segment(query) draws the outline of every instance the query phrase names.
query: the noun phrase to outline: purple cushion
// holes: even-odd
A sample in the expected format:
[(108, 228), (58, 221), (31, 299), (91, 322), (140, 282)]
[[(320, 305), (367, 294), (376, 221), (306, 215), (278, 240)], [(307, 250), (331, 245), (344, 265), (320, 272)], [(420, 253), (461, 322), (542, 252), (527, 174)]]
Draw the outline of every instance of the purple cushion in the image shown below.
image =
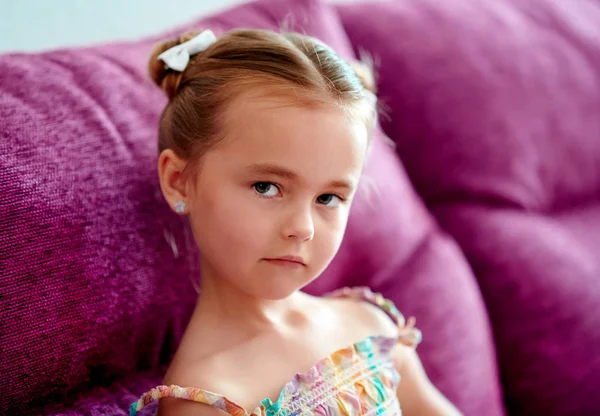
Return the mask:
[[(161, 196), (156, 173), (158, 116), (167, 99), (145, 74), (146, 60), (155, 37), (144, 41), (36, 54), (0, 55), (0, 205), (2, 277), (0, 285), (1, 334), (0, 341), (0, 372), (3, 376), (0, 408), (10, 414), (31, 412), (47, 404), (64, 403), (43, 413), (98, 414), (127, 414), (127, 404), (160, 381), (162, 370), (174, 353), (197, 298), (191, 282), (198, 277), (197, 256), (187, 224), (167, 207)], [(413, 190), (392, 148), (381, 139), (375, 141), (362, 192), (356, 201), (341, 252), (326, 273), (306, 290), (319, 294), (341, 286), (366, 284), (392, 298), (406, 315), (416, 315), (426, 336), (420, 352), (433, 381), (468, 414), (478, 414), (484, 403), (489, 403), (489, 415), (501, 414), (495, 358), (488, 320), (476, 282), (455, 242), (442, 233)], [(220, 32), (238, 26), (277, 29), (284, 20), (292, 28), (318, 36), (348, 58), (353, 54), (334, 10), (314, 0), (266, 0), (239, 7), (192, 25)]]
[(317, 294), (340, 286), (366, 284), (393, 300), (403, 313), (417, 318), (417, 326), (424, 332), (424, 341), (419, 347), (419, 352), (430, 378), (466, 415), (480, 415), (485, 408), (486, 415), (503, 415), (494, 348), (492, 344), (487, 314), (470, 268), (454, 240), (447, 237), (438, 227), (417, 196), (393, 150), (380, 136), (374, 141), (370, 162), (366, 167), (363, 187), (353, 206), (345, 239), (338, 255), (325, 273), (307, 289)]
[(459, 0), (399, 0), (338, 8), (349, 38), (357, 49), (366, 49), (380, 62), (379, 90), (390, 116), (382, 125), (397, 144), (397, 150), (416, 188), (447, 230), (458, 240), (475, 270), (491, 315), (510, 414), (579, 415), (600, 414), (600, 305), (600, 45), (600, 7), (593, 1), (568, 2), (541, 0), (466, 2)]
[[(78, 397), (69, 397), (61, 403), (48, 404), (35, 414), (42, 414), (46, 416), (78, 416), (82, 415), (89, 416), (101, 416), (112, 415), (125, 416), (129, 415), (128, 409), (132, 403), (138, 400), (140, 389), (160, 384), (163, 377), (168, 367), (164, 366), (157, 369), (146, 371), (141, 371), (122, 378), (107, 386), (101, 384), (82, 394)], [(144, 410), (144, 414), (151, 416), (153, 413), (149, 405), (148, 411)]]

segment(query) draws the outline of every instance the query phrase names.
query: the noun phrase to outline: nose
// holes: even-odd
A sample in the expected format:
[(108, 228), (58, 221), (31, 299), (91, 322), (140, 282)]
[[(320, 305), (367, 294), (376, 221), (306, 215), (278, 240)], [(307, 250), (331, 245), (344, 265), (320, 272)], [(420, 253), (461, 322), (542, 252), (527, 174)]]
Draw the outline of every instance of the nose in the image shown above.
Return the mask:
[(283, 237), (287, 239), (296, 239), (303, 242), (313, 240), (315, 229), (314, 225), (312, 207), (310, 206), (305, 206), (300, 209), (292, 210), (286, 221), (282, 230)]

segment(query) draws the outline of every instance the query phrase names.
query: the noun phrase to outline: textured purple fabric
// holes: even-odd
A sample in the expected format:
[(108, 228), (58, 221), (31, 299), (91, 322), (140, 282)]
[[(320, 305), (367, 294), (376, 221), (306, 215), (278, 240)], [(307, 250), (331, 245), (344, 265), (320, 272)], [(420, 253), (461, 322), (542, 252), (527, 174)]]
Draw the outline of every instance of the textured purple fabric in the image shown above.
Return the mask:
[[(48, 416), (77, 416), (81, 415), (90, 416), (125, 416), (129, 414), (127, 410), (131, 404), (139, 399), (141, 389), (147, 386), (153, 386), (160, 384), (168, 366), (163, 366), (157, 369), (145, 371), (140, 371), (122, 378), (107, 386), (100, 384), (78, 396), (73, 395), (62, 402), (47, 405), (39, 410), (35, 409), (27, 413)], [(153, 415), (154, 405), (149, 405), (147, 415)]]
[[(0, 369), (1, 379), (0, 414), (38, 414), (45, 405), (44, 414), (127, 414), (127, 406), (142, 392), (158, 384), (184, 330), (196, 299), (192, 283), (198, 276), (197, 256), (188, 227), (162, 200), (156, 174), (156, 130), (158, 117), (166, 99), (148, 78), (144, 70), (153, 40), (31, 55), (19, 54), (0, 56), (0, 323)], [(479, 415), (487, 402), (486, 415), (501, 415), (495, 356), (488, 319), (475, 279), (456, 243), (441, 232), (414, 192), (393, 149), (381, 138), (375, 141), (362, 189), (353, 209), (346, 238), (337, 258), (324, 275), (306, 290), (317, 294), (345, 285), (367, 285), (393, 299), (406, 315), (415, 315), (426, 337), (419, 351), (434, 382), (468, 414)], [(219, 31), (242, 26), (275, 29), (282, 25), (318, 36), (348, 58), (352, 49), (333, 10), (315, 0), (267, 0), (236, 8), (192, 25)]]
[(507, 405), (510, 415), (600, 415), (600, 203), (600, 2), (585, 0), (565, 2), (558, 0), (499, 0), (480, 2), (421, 0), (399, 0), (338, 8), (348, 36), (355, 47), (372, 53), (380, 65), (378, 86), (390, 116), (382, 125), (393, 140), (410, 177), (424, 200), (463, 248), (477, 276), (489, 310), (499, 354)]
[(419, 347), (419, 352), (431, 380), (467, 415), (480, 415), (483, 409), (489, 416), (504, 414), (496, 365), (495, 353), (490, 334), (488, 319), (471, 271), (456, 243), (440, 231), (411, 186), (402, 167), (392, 149), (381, 137), (373, 143), (370, 162), (366, 169), (362, 193), (353, 206), (345, 240), (337, 257), (322, 277), (314, 282), (309, 291), (319, 293), (339, 286), (366, 284), (393, 300), (405, 315), (417, 317), (418, 327), (424, 332), (424, 341)]

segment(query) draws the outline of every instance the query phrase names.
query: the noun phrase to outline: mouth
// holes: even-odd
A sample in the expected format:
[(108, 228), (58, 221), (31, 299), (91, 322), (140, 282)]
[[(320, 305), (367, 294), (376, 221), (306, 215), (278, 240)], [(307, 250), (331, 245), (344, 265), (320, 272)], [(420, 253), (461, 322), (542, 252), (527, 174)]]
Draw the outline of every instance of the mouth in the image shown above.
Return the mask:
[(297, 256), (283, 256), (275, 258), (269, 258), (263, 259), (269, 263), (285, 267), (297, 268), (306, 266), (306, 264), (302, 258)]

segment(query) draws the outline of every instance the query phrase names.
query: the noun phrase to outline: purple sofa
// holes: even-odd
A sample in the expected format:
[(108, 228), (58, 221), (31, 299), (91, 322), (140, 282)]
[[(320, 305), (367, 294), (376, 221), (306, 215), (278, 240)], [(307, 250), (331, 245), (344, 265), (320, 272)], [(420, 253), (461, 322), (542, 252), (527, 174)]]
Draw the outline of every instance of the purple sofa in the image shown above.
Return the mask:
[(600, 415), (600, 1), (525, 0), (473, 1), (404, 0), (338, 9), (354, 48), (366, 49), (380, 60), (379, 87), (391, 117), (383, 120), (383, 128), (397, 143), (397, 150), (414, 186), (444, 228), (458, 241), (475, 273), (491, 320), (503, 383), (505, 401), (510, 414), (541, 415)]
[(414, 315), (425, 336), (419, 352), (432, 381), (467, 415), (600, 415), (600, 409), (600, 313), (600, 65), (600, 6), (597, 2), (580, 0), (567, 7), (557, 0), (511, 0), (464, 1), (406, 0), (332, 7), (317, 0), (259, 0), (142, 41), (44, 53), (0, 55), (0, 314), (0, 414), (128, 415), (128, 406), (143, 392), (160, 383), (193, 309), (198, 275), (197, 255), (187, 223), (167, 208), (158, 188), (156, 126), (165, 98), (146, 76), (146, 60), (154, 41), (190, 28), (210, 28), (219, 33), (234, 27), (289, 28), (318, 36), (349, 59), (364, 49), (379, 63), (379, 90), (383, 108), (382, 127), (396, 145), (392, 146), (378, 131), (340, 253), (328, 270), (306, 290), (316, 295), (341, 286), (368, 285), (392, 299), (406, 315)]

